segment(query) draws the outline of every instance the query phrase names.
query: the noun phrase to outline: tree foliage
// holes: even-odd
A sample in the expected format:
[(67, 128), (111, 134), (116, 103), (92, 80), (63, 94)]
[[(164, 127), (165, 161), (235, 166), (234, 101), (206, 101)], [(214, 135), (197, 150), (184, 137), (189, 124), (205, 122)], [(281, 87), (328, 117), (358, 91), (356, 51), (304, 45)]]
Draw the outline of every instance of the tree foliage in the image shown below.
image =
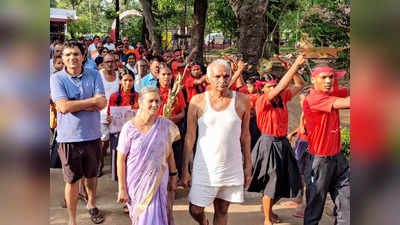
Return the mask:
[[(303, 35), (306, 34), (310, 39), (314, 47), (330, 47), (343, 48), (344, 50), (339, 53), (339, 58), (336, 60), (335, 65), (338, 69), (348, 69), (350, 65), (350, 53), (349, 55), (350, 38), (349, 34), (350, 30), (350, 0), (302, 0), (300, 1), (296, 1), (294, 6), (289, 8), (289, 10), (283, 13), (281, 19), (279, 19), (279, 25), (281, 34), (281, 38), (288, 42), (287, 47), (288, 47), (294, 50), (296, 43), (300, 42)], [(269, 0), (272, 1), (279, 1), (277, 0)]]
[(328, 1), (320, 1), (315, 4), (310, 4), (299, 22), (299, 28), (300, 32), (306, 33), (313, 39), (313, 43), (315, 46), (334, 47), (339, 47), (345, 49), (339, 53), (339, 57), (335, 65), (340, 69), (349, 69), (350, 65), (350, 8), (349, 1), (341, 0), (330, 0)]
[(206, 27), (206, 33), (221, 32), (227, 37), (231, 37), (234, 39), (238, 39), (239, 36), (238, 23), (237, 19), (229, 3), (229, 0), (209, 0), (209, 8)]
[(50, 8), (57, 8), (57, 1), (55, 0), (50, 0)]
[[(111, 27), (112, 22), (114, 18), (111, 17), (106, 13), (110, 11), (115, 11), (114, 5), (106, 1), (100, 0), (91, 0), (91, 6), (89, 9), (89, 1), (75, 0), (56, 0), (58, 8), (69, 9), (75, 9), (79, 20), (68, 22), (68, 31), (76, 37), (78, 37), (84, 34), (88, 34), (92, 31), (93, 34), (101, 35), (108, 34)], [(92, 17), (90, 24), (90, 16)]]

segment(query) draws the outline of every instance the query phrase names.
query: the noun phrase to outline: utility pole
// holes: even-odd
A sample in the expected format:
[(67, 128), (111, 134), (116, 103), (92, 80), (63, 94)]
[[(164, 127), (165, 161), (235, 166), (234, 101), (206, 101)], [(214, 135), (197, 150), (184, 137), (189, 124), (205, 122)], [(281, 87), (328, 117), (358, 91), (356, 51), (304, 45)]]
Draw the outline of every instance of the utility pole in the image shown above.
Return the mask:
[(187, 0), (185, 0), (184, 7), (184, 20), (183, 24), (184, 30), (183, 29), (184, 41), (184, 45), (186, 42), (186, 22), (187, 6)]
[(119, 15), (120, 14), (119, 11), (119, 0), (115, 0), (115, 4), (116, 14), (117, 14), (116, 17), (116, 22), (115, 37), (116, 41), (120, 40), (119, 39), (120, 24)]
[(92, 35), (93, 34), (92, 31), (92, 17), (91, 4), (91, 0), (89, 0), (89, 5), (90, 19), (89, 17), (90, 21), (90, 34)]

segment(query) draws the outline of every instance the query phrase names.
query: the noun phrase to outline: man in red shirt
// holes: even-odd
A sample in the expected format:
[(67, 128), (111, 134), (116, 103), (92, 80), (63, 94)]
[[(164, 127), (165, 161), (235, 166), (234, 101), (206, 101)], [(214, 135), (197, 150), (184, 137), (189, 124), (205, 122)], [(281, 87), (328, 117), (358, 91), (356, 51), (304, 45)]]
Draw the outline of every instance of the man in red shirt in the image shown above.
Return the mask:
[(186, 78), (185, 86), (187, 95), (187, 102), (189, 103), (192, 97), (197, 94), (201, 93), (205, 91), (206, 83), (206, 75), (202, 73), (200, 66), (201, 65), (196, 64), (192, 66), (191, 70), (191, 74), (190, 76)]
[(137, 42), (136, 49), (133, 51), (136, 57), (136, 61), (137, 60), (141, 59), (142, 56), (145, 51), (145, 50), (144, 46), (142, 42)]
[[(174, 75), (174, 81), (176, 78), (179, 72), (182, 76), (183, 75), (186, 64), (190, 63), (192, 56), (198, 52), (198, 48), (196, 47), (194, 47), (189, 54), (185, 60), (183, 50), (179, 50), (175, 51), (174, 55), (175, 59), (176, 60), (171, 63), (171, 68)], [(186, 80), (190, 75), (190, 67), (189, 67), (186, 72), (182, 81), (183, 86), (184, 85)]]
[(320, 65), (313, 70), (311, 81), (314, 85), (309, 94), (305, 99), (303, 103), (303, 107), (306, 130), (308, 136), (309, 146), (309, 152), (306, 157), (304, 176), (307, 184), (306, 191), (307, 206), (305, 210), (304, 225), (317, 225), (323, 213), (327, 193), (329, 192), (335, 204), (335, 224), (344, 225), (350, 224), (350, 171), (348, 162), (341, 150), (340, 130), (339, 109), (350, 109), (350, 99), (346, 88), (341, 89), (334, 87), (338, 76), (344, 76), (343, 72), (335, 72), (330, 66)]

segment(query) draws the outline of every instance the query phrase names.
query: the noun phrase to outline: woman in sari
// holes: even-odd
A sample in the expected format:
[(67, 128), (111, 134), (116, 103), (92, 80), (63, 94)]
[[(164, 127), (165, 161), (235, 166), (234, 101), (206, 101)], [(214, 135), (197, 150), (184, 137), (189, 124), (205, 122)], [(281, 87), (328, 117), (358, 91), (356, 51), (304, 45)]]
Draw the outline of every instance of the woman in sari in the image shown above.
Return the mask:
[[(161, 97), (161, 105), (158, 114), (159, 116), (163, 115), (164, 106), (168, 103), (169, 95), (169, 91), (174, 87), (173, 75), (171, 69), (165, 64), (161, 64), (160, 67), (157, 86), (159, 88)], [(173, 104), (173, 109), (170, 115), (169, 119), (177, 125), (179, 129), (181, 134), (184, 134), (183, 129), (184, 123), (183, 119), (185, 116), (185, 109), (186, 105), (184, 96), (181, 90), (176, 96), (175, 101)], [(183, 151), (183, 140), (181, 139), (172, 144), (174, 154), (175, 164), (179, 175), (177, 180), (180, 180), (180, 174), (182, 173)], [(169, 215), (169, 225), (175, 225), (173, 214), (173, 205), (175, 198), (175, 191), (168, 192), (168, 199), (169, 207), (168, 205)]]
[(122, 129), (120, 135), (117, 149), (118, 153), (117, 160), (118, 187), (119, 189), (117, 202), (128, 204), (129, 214), (133, 225), (168, 225), (167, 195), (168, 191), (176, 191), (177, 174), (172, 147), (172, 143), (180, 138), (178, 127), (170, 120), (157, 116), (161, 103), (159, 89), (149, 86), (142, 89), (139, 96), (139, 109), (138, 114), (125, 124)]

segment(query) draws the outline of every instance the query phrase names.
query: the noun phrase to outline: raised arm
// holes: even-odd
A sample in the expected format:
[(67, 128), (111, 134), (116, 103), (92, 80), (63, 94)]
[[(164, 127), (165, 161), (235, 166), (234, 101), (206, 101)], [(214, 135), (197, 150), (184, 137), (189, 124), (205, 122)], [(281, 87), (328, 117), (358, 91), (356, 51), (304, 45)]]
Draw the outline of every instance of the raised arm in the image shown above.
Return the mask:
[(206, 82), (206, 75), (202, 75), (201, 78), (198, 79), (193, 81), (194, 86), (195, 85), (202, 84), (204, 82)]
[(275, 88), (274, 88), (269, 92), (268, 93), (268, 99), (271, 100), (281, 93), (283, 90), (287, 88), (291, 80), (292, 80), (296, 73), (300, 65), (301, 65), (304, 63), (304, 59), (303, 55), (299, 55), (296, 60), (291, 67), (282, 78), (279, 82)]
[(191, 60), (191, 59), (195, 53), (196, 54), (199, 50), (198, 51), (198, 47), (194, 47), (191, 51), (188, 56), (185, 60), (185, 63), (188, 64)]
[(290, 88), (290, 89), (292, 96), (292, 97), (298, 94), (306, 85), (306, 83), (300, 74), (296, 73), (295, 74), (293, 78), (294, 82), (294, 86)]
[(232, 77), (231, 81), (228, 86), (230, 88), (235, 84), (233, 83), (238, 82), (240, 86), (236, 86), (236, 87), (240, 87), (244, 85), (244, 82), (242, 76), (243, 71), (247, 69), (248, 65), (249, 64), (242, 62), (244, 61), (239, 61), (238, 65), (238, 69), (237, 69)]

